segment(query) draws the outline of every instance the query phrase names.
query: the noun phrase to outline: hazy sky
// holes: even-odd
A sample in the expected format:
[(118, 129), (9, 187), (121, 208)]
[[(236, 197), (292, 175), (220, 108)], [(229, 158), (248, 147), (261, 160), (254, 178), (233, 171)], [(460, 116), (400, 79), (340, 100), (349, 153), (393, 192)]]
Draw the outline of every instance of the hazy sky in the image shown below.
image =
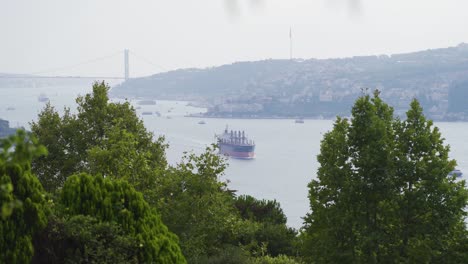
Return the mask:
[[(294, 43), (294, 58), (316, 58), (345, 57), (357, 55), (388, 54), (451, 46), (468, 41), (468, 1), (464, 0), (0, 0), (0, 72), (17, 73), (42, 73), (49, 75), (73, 74), (90, 75), (123, 75), (123, 54), (119, 52), (126, 48), (130, 49), (137, 57), (131, 54), (131, 75), (140, 76), (171, 69), (193, 67), (207, 67), (240, 61), (289, 58), (289, 28), (292, 27)], [(113, 54), (109, 58), (85, 65), (54, 71), (48, 70), (72, 65)]]

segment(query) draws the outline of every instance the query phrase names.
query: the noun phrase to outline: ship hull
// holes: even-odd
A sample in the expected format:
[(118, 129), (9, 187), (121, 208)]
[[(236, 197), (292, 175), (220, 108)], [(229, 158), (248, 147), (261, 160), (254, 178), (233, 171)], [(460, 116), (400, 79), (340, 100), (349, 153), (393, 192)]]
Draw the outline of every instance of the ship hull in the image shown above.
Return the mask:
[(220, 144), (219, 145), (219, 152), (220, 154), (239, 159), (251, 159), (255, 158), (255, 146), (253, 145), (240, 145), (226, 144), (222, 143)]

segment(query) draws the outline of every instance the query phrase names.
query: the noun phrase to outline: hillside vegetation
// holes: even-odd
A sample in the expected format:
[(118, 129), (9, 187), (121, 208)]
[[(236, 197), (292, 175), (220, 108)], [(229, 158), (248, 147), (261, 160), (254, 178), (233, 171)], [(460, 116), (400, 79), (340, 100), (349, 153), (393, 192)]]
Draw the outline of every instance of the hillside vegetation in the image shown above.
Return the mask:
[(460, 102), (448, 96), (452, 87), (458, 86), (466, 80), (468, 75), (468, 44), (461, 44), (454, 47), (401, 54), (331, 59), (285, 60), (269, 60), (250, 62), (237, 62), (232, 64), (203, 69), (183, 69), (130, 80), (112, 89), (112, 95), (123, 97), (151, 97), (159, 99), (167, 99), (203, 101), (211, 106), (208, 115), (223, 116), (304, 116), (309, 117), (321, 115), (333, 117), (337, 114), (349, 114), (349, 110), (356, 98), (360, 96), (365, 88), (381, 90), (381, 97), (391, 104), (399, 115), (404, 113), (413, 98), (417, 98), (425, 108), (429, 116), (435, 119), (464, 118), (464, 116), (455, 116), (458, 112)]

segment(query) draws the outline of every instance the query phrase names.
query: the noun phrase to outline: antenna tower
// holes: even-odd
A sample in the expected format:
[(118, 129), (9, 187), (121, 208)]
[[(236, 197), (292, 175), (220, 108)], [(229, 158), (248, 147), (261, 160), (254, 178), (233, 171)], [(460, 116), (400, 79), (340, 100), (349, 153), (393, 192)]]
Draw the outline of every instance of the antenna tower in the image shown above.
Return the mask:
[(126, 82), (129, 78), (129, 49), (125, 49), (124, 52), (124, 61), (125, 73), (124, 78), (125, 76), (125, 80)]
[(293, 58), (293, 49), (292, 34), (292, 28), (290, 27), (289, 37), (290, 39), (290, 60), (294, 59)]

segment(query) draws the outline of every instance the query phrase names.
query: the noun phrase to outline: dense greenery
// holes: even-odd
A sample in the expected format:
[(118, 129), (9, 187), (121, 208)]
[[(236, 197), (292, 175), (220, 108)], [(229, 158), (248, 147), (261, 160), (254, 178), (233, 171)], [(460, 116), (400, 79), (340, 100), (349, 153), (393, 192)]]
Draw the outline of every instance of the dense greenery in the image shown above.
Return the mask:
[[(219, 179), (223, 174), (226, 167), (225, 160), (216, 154), (216, 148), (208, 147), (205, 152), (198, 156), (189, 152), (178, 165), (169, 169), (164, 176), (159, 179), (155, 190), (156, 196), (160, 198), (157, 206), (162, 215), (163, 221), (168, 224), (169, 229), (177, 234), (180, 238), (182, 250), (190, 263), (227, 263), (245, 263), (250, 255), (255, 256), (265, 254), (275, 256), (279, 254), (293, 254), (292, 244), (296, 234), (294, 230), (286, 226), (286, 217), (276, 201), (259, 201), (251, 197), (243, 196), (236, 198), (232, 192), (227, 188), (227, 184)], [(252, 214), (255, 218), (247, 216)]]
[(141, 193), (137, 192), (129, 183), (123, 180), (116, 180), (106, 179), (101, 176), (93, 176), (86, 174), (77, 174), (68, 178), (57, 202), (54, 214), (50, 217), (48, 226), (45, 230), (36, 236), (34, 245), (37, 250), (32, 263), (186, 263), (178, 244), (178, 238), (170, 232), (162, 222), (157, 212), (146, 203)]
[(309, 184), (310, 213), (304, 218), (305, 224), (300, 234), (286, 225), (286, 217), (277, 201), (260, 200), (248, 195), (237, 196), (222, 179), (227, 163), (217, 152), (216, 146), (208, 147), (200, 156), (188, 152), (177, 165), (169, 166), (165, 158), (165, 144), (163, 138), (153, 139), (129, 103), (110, 103), (107, 95), (108, 86), (96, 83), (92, 93), (77, 99), (78, 111), (73, 115), (68, 108), (62, 117), (48, 104), (40, 114), (38, 122), (32, 123), (33, 134), (48, 148), (49, 155), (44, 157), (46, 150), (35, 138), (20, 130), (17, 135), (0, 141), (0, 233), (0, 263), (228, 263), (265, 264), (414, 262), (433, 263), (464, 263), (468, 261), (468, 234), (465, 221), (468, 193), (464, 182), (448, 175), (455, 165), (439, 131), (424, 116), (418, 101), (413, 101), (404, 121), (394, 118), (392, 109), (378, 95), (360, 97), (352, 108), (352, 120), (338, 118), (332, 130), (322, 140), (317, 179)]
[(140, 248), (136, 236), (130, 234), (122, 229), (122, 226), (115, 222), (110, 221), (102, 221), (90, 216), (78, 214), (70, 216), (54, 216), (49, 219), (48, 226), (39, 234), (35, 237), (34, 242), (35, 253), (32, 263), (60, 264), (66, 263), (139, 263), (139, 257)]
[(296, 245), (296, 231), (286, 226), (286, 217), (278, 202), (266, 200), (258, 200), (251, 196), (247, 195), (243, 195), (236, 198), (235, 205), (239, 211), (243, 219), (251, 223), (256, 227), (250, 237), (242, 237), (241, 241), (246, 244), (252, 246), (252, 242), (255, 250), (256, 249), (263, 246), (264, 254), (275, 257), (279, 255), (284, 255), (295, 256), (297, 252), (294, 248)]
[[(129, 103), (110, 103), (107, 94), (109, 87), (102, 83), (95, 83), (92, 93), (77, 99), (78, 106), (77, 115), (66, 109), (62, 116), (49, 104), (39, 115), (39, 120), (32, 123), (32, 131), (49, 150), (49, 156), (34, 160), (33, 167), (44, 186), (56, 196), (54, 211), (45, 230), (37, 236), (35, 245), (38, 250), (34, 260), (39, 263), (47, 259), (56, 263), (83, 260), (112, 263), (142, 261), (141, 248), (135, 248), (143, 240), (139, 237), (142, 233), (157, 246), (149, 247), (146, 253), (154, 256), (158, 243), (164, 243), (164, 238), (153, 237), (156, 231), (129, 229), (127, 220), (121, 220), (120, 211), (111, 213), (109, 206), (117, 207), (122, 205), (118, 197), (126, 195), (125, 191), (134, 188), (143, 193), (148, 212), (152, 212), (166, 224), (178, 237), (183, 254), (190, 263), (248, 263), (252, 257), (293, 253), (292, 244), (296, 234), (294, 230), (286, 226), (286, 219), (277, 202), (273, 208), (266, 209), (279, 214), (279, 220), (265, 219), (249, 219), (242, 216), (236, 204), (237, 198), (227, 187), (226, 182), (220, 180), (226, 167), (225, 160), (217, 155), (215, 147), (210, 147), (199, 156), (189, 152), (177, 166), (168, 166), (165, 157), (166, 145), (161, 137), (154, 142), (152, 134), (147, 131)], [(121, 190), (107, 198), (103, 197), (108, 185)], [(80, 220), (84, 225), (77, 225)], [(63, 252), (57, 255), (53, 252)]]
[(142, 122), (136, 115), (134, 110), (128, 102), (122, 103), (115, 103), (109, 102), (108, 93), (109, 87), (103, 83), (94, 83), (93, 88), (93, 93), (77, 98), (78, 109), (76, 114), (72, 114), (68, 108), (62, 117), (49, 103), (39, 115), (39, 120), (31, 124), (32, 132), (49, 151), (49, 155), (35, 160), (32, 167), (46, 190), (50, 192), (62, 187), (67, 177), (75, 173), (84, 172), (117, 178), (125, 178), (139, 190), (148, 189), (154, 170), (166, 167), (165, 150), (166, 146), (163, 142), (163, 137), (153, 141), (153, 134), (147, 131)]
[(34, 249), (32, 243), (32, 237), (47, 225), (47, 205), (46, 194), (37, 178), (31, 173), (31, 160), (46, 153), (45, 148), (38, 145), (36, 140), (28, 135), (24, 131), (20, 130), (16, 134), (0, 141), (0, 185), (2, 189), (0, 193), (0, 206), (2, 210), (0, 222), (0, 263), (29, 263), (34, 253)]
[(417, 101), (413, 101), (405, 121), (393, 118), (393, 110), (381, 100), (376, 92), (373, 98), (366, 96), (360, 97), (352, 108), (352, 120), (338, 118), (333, 129), (325, 135), (321, 145), (321, 152), (318, 158), (319, 163), (318, 178), (309, 184), (309, 195), (311, 212), (305, 219), (306, 225), (304, 229), (304, 254), (311, 262), (324, 263), (377, 263), (386, 262), (461, 263), (467, 260), (467, 233), (464, 220), (467, 203), (467, 192), (464, 181), (457, 181), (454, 176), (448, 176), (449, 172), (454, 169), (455, 161), (448, 158), (449, 148), (444, 145), (439, 131), (423, 116), (421, 107)]
[(213, 153), (213, 149), (209, 149), (199, 157), (193, 154), (187, 155), (182, 162), (175, 167), (171, 167), (159, 180), (155, 192), (159, 198), (158, 206), (164, 222), (168, 223), (168, 227), (179, 236), (184, 254), (188, 256), (190, 263), (199, 263), (203, 257), (217, 254), (229, 234), (232, 233), (231, 227), (236, 220), (231, 194), (227, 191), (225, 183), (219, 181), (218, 176), (224, 171), (225, 165), (222, 158)]
[(82, 215), (91, 216), (101, 221), (118, 223), (125, 233), (135, 236), (136, 242), (139, 247), (137, 254), (139, 262), (148, 263), (154, 262), (159, 263), (183, 263), (184, 259), (177, 244), (177, 239), (167, 228), (162, 222), (159, 215), (144, 200), (142, 194), (138, 192), (126, 181), (114, 180), (106, 179), (100, 176), (92, 176), (85, 174), (80, 174), (69, 177), (66, 182), (61, 194), (61, 202), (65, 208), (66, 212), (71, 215)]

